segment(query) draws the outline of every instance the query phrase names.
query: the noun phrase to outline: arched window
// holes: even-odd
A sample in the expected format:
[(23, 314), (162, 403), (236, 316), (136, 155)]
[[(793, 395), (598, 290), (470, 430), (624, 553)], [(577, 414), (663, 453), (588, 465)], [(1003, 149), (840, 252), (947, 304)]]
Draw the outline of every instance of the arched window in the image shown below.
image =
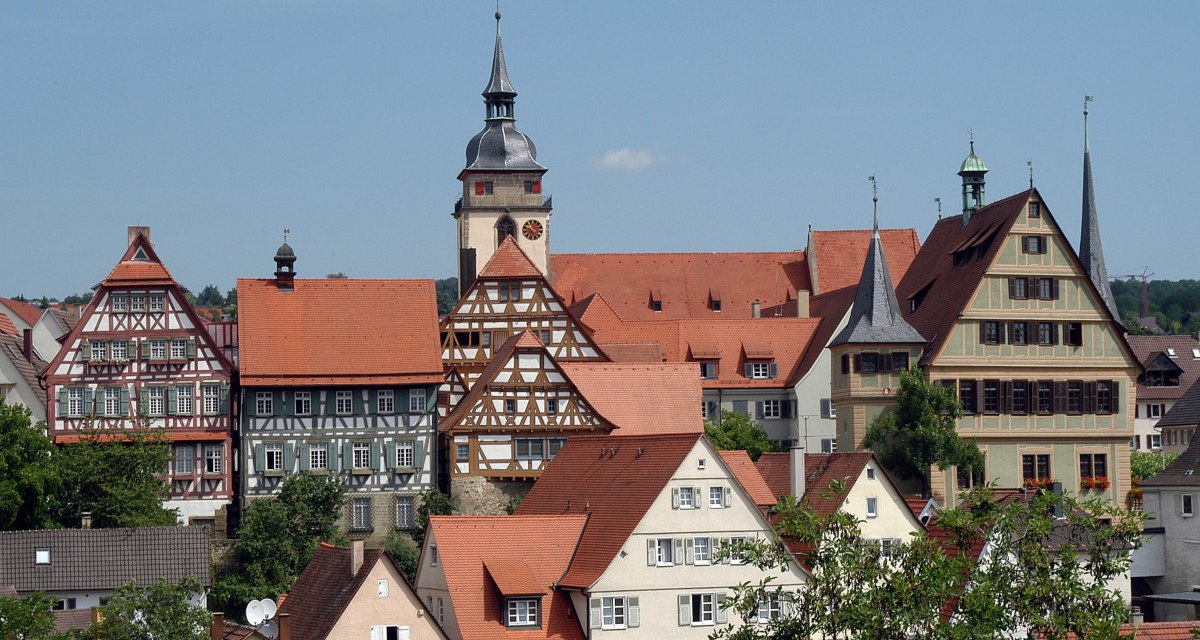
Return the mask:
[(509, 217), (505, 216), (498, 221), (496, 225), (497, 235), (496, 233), (497, 247), (503, 242), (506, 237), (515, 236), (516, 232), (516, 226), (514, 221)]

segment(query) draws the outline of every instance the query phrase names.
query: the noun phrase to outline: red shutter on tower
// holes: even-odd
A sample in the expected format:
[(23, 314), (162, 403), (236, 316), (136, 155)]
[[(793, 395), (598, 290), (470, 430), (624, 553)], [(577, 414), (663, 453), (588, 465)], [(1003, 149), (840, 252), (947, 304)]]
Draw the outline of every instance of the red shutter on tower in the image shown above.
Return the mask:
[(540, 181), (532, 181), (532, 192), (539, 195), (542, 191), (542, 189)]
[(483, 181), (476, 181), (475, 184), (475, 195), (485, 195), (485, 187)]

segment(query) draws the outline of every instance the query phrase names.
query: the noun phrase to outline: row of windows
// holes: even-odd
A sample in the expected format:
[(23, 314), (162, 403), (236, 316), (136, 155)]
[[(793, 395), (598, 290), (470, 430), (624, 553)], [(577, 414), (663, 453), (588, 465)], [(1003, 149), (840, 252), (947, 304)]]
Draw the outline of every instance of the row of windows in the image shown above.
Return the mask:
[[(174, 444), (173, 473), (175, 477), (195, 475), (196, 470), (196, 456), (197, 446), (189, 444)], [(203, 456), (203, 475), (219, 475), (224, 473), (224, 446), (220, 444), (202, 445), (201, 449)]]
[[(639, 597), (620, 595), (590, 598), (589, 625), (590, 629), (616, 630), (640, 627), (640, 614)], [(727, 610), (724, 606), (726, 597), (723, 593), (709, 592), (678, 594), (677, 599), (678, 626), (703, 626), (727, 623)], [(780, 617), (783, 612), (783, 602), (776, 594), (765, 595), (758, 601), (757, 622), (765, 623)]]
[[(1075, 415), (1086, 414), (1114, 414), (1119, 412), (1119, 382), (1108, 380), (1097, 381), (999, 380), (957, 380), (957, 386), (959, 398), (964, 414), (1010, 414), (1017, 415), (1036, 414), (1040, 415), (1061, 414)], [(943, 380), (942, 385), (954, 389), (955, 380)]]
[[(475, 195), (494, 195), (494, 190), (495, 186), (494, 181), (476, 181), (474, 184)], [(542, 188), (540, 180), (525, 180), (522, 185), (524, 193), (531, 194), (537, 194), (542, 192)]]
[[(168, 386), (150, 386), (141, 388), (139, 414), (151, 417), (178, 416), (193, 416), (199, 408), (201, 415), (221, 415), (228, 412), (228, 387), (220, 384), (201, 384), (199, 399), (194, 384)], [(98, 387), (71, 387), (59, 390), (57, 415), (69, 418), (90, 416), (103, 417), (130, 417), (129, 389), (125, 386)]]
[(706, 503), (709, 508), (728, 508), (731, 503), (731, 488), (724, 486), (714, 486), (708, 487), (707, 494), (703, 493), (702, 487), (672, 487), (672, 509), (699, 509)]
[[(81, 344), (81, 359), (88, 362), (121, 362), (138, 359), (139, 355), (138, 342), (132, 338), (128, 340), (83, 340)], [(163, 339), (145, 338), (141, 339), (140, 356), (142, 360), (188, 360), (196, 358), (196, 343), (194, 337)]]
[[(461, 347), (478, 347), (489, 348), (494, 345), (500, 346), (513, 335), (509, 330), (481, 331), (465, 331), (441, 332), (441, 343), (445, 348), (454, 345)], [(510, 283), (511, 288), (507, 288), (502, 285), (500, 289), (500, 300), (521, 300), (521, 291), (518, 283)], [(552, 345), (552, 329), (529, 329), (535, 332), (543, 345)], [(453, 343), (447, 342), (452, 334), (454, 339)]]
[[(327, 402), (325, 414), (329, 414), (332, 408), (332, 415), (351, 415), (371, 413), (384, 414), (396, 413), (396, 391), (390, 389), (370, 390), (368, 405), (362, 405), (363, 397), (359, 390), (341, 390), (326, 393)], [(292, 403), (280, 402), (285, 415), (308, 416), (313, 415), (314, 407), (314, 392), (308, 391), (292, 392)], [(259, 391), (254, 394), (253, 415), (260, 417), (276, 415), (276, 392)], [(427, 397), (425, 388), (413, 388), (408, 390), (408, 413), (424, 413), (427, 409)], [(332, 395), (332, 403), (327, 399)]]
[[(374, 509), (372, 497), (351, 497), (347, 506), (347, 522), (351, 531), (360, 532), (368, 532), (374, 530)], [(392, 526), (398, 530), (411, 530), (415, 528), (415, 497), (411, 495), (397, 495), (393, 503)]]
[[(743, 363), (743, 376), (748, 379), (773, 379), (778, 377), (777, 363), (771, 360), (753, 360)], [(699, 361), (701, 379), (716, 379), (719, 374), (719, 360)]]
[[(566, 404), (566, 401), (560, 403), (560, 398), (548, 398), (544, 400), (545, 404), (545, 414), (551, 416), (559, 414), (560, 404)], [(504, 413), (508, 415), (515, 415), (517, 412), (517, 398), (505, 398), (503, 407)], [(530, 400), (526, 403), (536, 403), (536, 400)]]
[(1001, 344), (1053, 346), (1059, 344), (1061, 335), (1061, 344), (1077, 347), (1083, 344), (1082, 322), (1069, 322), (1065, 323), (1020, 321), (1007, 322), (995, 321), (981, 321), (980, 326), (980, 344)]
[(161, 313), (165, 311), (166, 294), (113, 294), (111, 300), (111, 311), (117, 313), (144, 313), (148, 311), (152, 313)]
[(1009, 295), (1011, 299), (1028, 299), (1055, 300), (1059, 298), (1059, 282), (1056, 278), (1036, 277), (1013, 277), (1008, 279)]
[[(1090, 488), (1086, 483), (1090, 481), (1099, 488), (1107, 488), (1109, 473), (1107, 454), (1101, 453), (1085, 453), (1079, 455), (1079, 476), (1084, 485), (1079, 489)], [(1050, 454), (1022, 454), (1021, 459), (1021, 476), (1026, 485), (1040, 486), (1054, 479)], [(984, 483), (983, 471), (962, 467), (956, 469), (957, 486), (962, 490)]]
[(852, 355), (843, 353), (841, 360), (841, 370), (842, 374), (859, 373), (900, 372), (909, 369), (910, 355), (906, 350), (887, 353), (865, 352)]
[(255, 470), (266, 475), (282, 475), (293, 470), (298, 462), (300, 471), (337, 471), (342, 468), (347, 471), (369, 473), (384, 468), (400, 473), (411, 473), (424, 465), (424, 454), (423, 443), (412, 439), (399, 439), (384, 443), (366, 440), (341, 443), (340, 458), (338, 446), (335, 442), (302, 442), (297, 452), (292, 443), (268, 443), (255, 445)]
[(716, 558), (721, 557), (719, 563), (736, 565), (745, 564), (746, 558), (737, 551), (738, 546), (747, 543), (747, 538), (743, 537), (720, 538), (704, 537), (675, 538), (670, 537), (647, 539), (647, 566), (663, 567), (681, 565), (711, 565), (718, 562)]

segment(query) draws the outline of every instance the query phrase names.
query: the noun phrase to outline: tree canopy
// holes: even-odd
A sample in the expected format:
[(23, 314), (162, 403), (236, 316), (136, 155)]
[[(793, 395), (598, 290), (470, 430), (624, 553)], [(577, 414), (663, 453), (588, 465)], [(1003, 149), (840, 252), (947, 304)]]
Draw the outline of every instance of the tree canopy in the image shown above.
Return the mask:
[(113, 434), (104, 429), (92, 428), (83, 432), (78, 443), (60, 446), (54, 456), (61, 474), (62, 489), (55, 501), (55, 520), (64, 527), (78, 527), (85, 511), (92, 514), (94, 528), (170, 526), (177, 523), (177, 513), (161, 506), (168, 495), (166, 486), (161, 477), (170, 459), (170, 448), (163, 430), (140, 425), (116, 433), (119, 439), (112, 439)]
[(0, 530), (40, 529), (52, 525), (51, 502), (61, 487), (61, 474), (53, 456), (54, 448), (47, 435), (45, 423), (31, 424), (31, 410), (19, 405), (9, 404), (0, 398)]
[(22, 597), (0, 595), (0, 640), (65, 640), (67, 636), (55, 632), (55, 620), (52, 608), (54, 601), (44, 593), (35, 592)]
[[(1200, 329), (1200, 281), (1192, 279), (1178, 280), (1156, 280), (1148, 282), (1147, 295), (1150, 316), (1155, 318), (1160, 328), (1169, 334), (1196, 334)], [(1140, 334), (1136, 322), (1129, 322), (1142, 315), (1142, 284), (1139, 278), (1112, 280), (1111, 287), (1118, 310), (1130, 330)]]
[(757, 460), (763, 452), (777, 451), (776, 445), (768, 439), (765, 430), (747, 415), (740, 412), (722, 411), (720, 423), (705, 420), (705, 433), (717, 450), (745, 450), (752, 460)]
[(919, 481), (922, 495), (928, 498), (930, 490), (930, 468), (935, 465), (941, 470), (953, 465), (975, 469), (983, 469), (984, 457), (975, 442), (961, 438), (956, 431), (956, 420), (962, 416), (962, 410), (954, 390), (926, 380), (921, 370), (914, 367), (902, 373), (895, 408), (880, 415), (868, 429), (863, 445), (871, 449), (890, 472), (901, 480)]
[(192, 601), (192, 596), (204, 590), (195, 578), (185, 578), (174, 584), (161, 578), (156, 584), (142, 587), (132, 582), (125, 584), (106, 602), (99, 607), (101, 621), (90, 626), (82, 635), (82, 640), (159, 640), (169, 638), (173, 640), (209, 640), (212, 617), (208, 611)]
[(435, 280), (437, 298), (438, 312), (439, 316), (447, 314), (452, 311), (459, 299), (458, 280), (455, 276), (450, 278), (441, 279)]
[(1140, 480), (1149, 478), (1160, 473), (1178, 457), (1179, 453), (1168, 453), (1161, 451), (1132, 451), (1131, 456), (1131, 475), (1133, 479)]

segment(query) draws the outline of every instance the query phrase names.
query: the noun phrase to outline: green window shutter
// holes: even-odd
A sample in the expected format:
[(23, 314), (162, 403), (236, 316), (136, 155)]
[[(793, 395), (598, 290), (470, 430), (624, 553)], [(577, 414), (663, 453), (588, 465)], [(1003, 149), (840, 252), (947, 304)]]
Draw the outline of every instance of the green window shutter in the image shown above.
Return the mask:
[(264, 472), (265, 468), (265, 446), (262, 444), (258, 444), (254, 446), (254, 454), (255, 472), (260, 474)]
[(196, 339), (194, 336), (187, 339), (186, 348), (186, 357), (189, 359), (196, 359)]
[(367, 401), (364, 413), (367, 414), (378, 414), (378, 389), (371, 389), (367, 391), (368, 395)]
[(256, 417), (256, 410), (257, 406), (256, 401), (256, 392), (243, 390), (244, 401), (243, 404), (243, 413), (247, 416), (252, 417)]
[(680, 565), (684, 564), (685, 555), (684, 546), (684, 540), (681, 538), (675, 538), (674, 543), (675, 547), (674, 552), (674, 564)]
[(299, 446), (299, 465), (300, 471), (306, 471), (310, 469), (310, 445), (307, 443), (301, 443)]
[(718, 624), (728, 624), (728, 609), (725, 607), (726, 597), (723, 593), (716, 596), (715, 617), (715, 622)]
[(425, 444), (424, 440), (418, 440), (414, 442), (414, 465), (418, 472), (425, 468)]
[(655, 566), (657, 562), (657, 547), (655, 539), (652, 538), (647, 540), (647, 562), (648, 566)]
[(340, 469), (337, 446), (334, 442), (330, 442), (325, 445), (327, 448), (327, 464), (330, 471), (336, 471)]
[(91, 361), (91, 341), (86, 339), (81, 341), (81, 357), (83, 361)]
[(94, 415), (94, 391), (90, 386), (84, 389), (84, 415)]
[(294, 411), (294, 392), (283, 391), (281, 394), (281, 409), (280, 413), (285, 416), (291, 416)]
[(146, 360), (150, 360), (150, 339), (143, 338), (140, 343), (141, 359)]
[(272, 415), (285, 415), (285, 395), (283, 391), (272, 392)]
[(372, 470), (382, 470), (381, 463), (380, 444), (376, 442), (370, 442), (370, 458), (371, 456), (370, 464)]
[(139, 404), (137, 412), (138, 415), (147, 415), (148, 409), (148, 389), (144, 387), (139, 390)]
[(178, 411), (178, 391), (176, 387), (172, 386), (167, 388), (167, 415), (175, 415)]
[(352, 443), (348, 442), (344, 442), (342, 447), (343, 451), (343, 468), (350, 470), (354, 468), (353, 452)]
[(386, 449), (385, 464), (386, 470), (391, 470), (395, 468), (397, 445), (395, 441), (387, 442)]
[(65, 388), (60, 388), (57, 393), (56, 415), (59, 417), (65, 417), (67, 413), (67, 400), (68, 390)]
[(687, 594), (677, 595), (678, 615), (678, 622), (679, 626), (690, 626), (692, 617), (691, 612), (691, 596)]
[(284, 469), (285, 473), (289, 473), (292, 471), (294, 464), (294, 445), (290, 442), (284, 444), (283, 459)]
[(120, 416), (130, 416), (130, 400), (128, 387), (123, 386), (120, 390)]
[(755, 401), (756, 409), (756, 419), (761, 420), (764, 418), (764, 401)]
[(694, 564), (694, 544), (692, 538), (685, 538), (683, 542), (684, 554), (684, 564), (690, 565)]
[(137, 360), (137, 342), (133, 339), (129, 339), (126, 344), (126, 350), (127, 358), (131, 360)]
[(627, 598), (627, 627), (632, 628), (640, 627), (640, 614), (639, 597), (634, 596)]
[(778, 370), (776, 362), (772, 361), (769, 367), (769, 377), (773, 379), (778, 377)]
[(361, 390), (356, 389), (352, 392), (353, 394), (352, 398), (353, 398), (352, 406), (354, 415), (364, 415), (365, 413), (364, 409), (363, 394)]
[(395, 412), (399, 414), (408, 413), (410, 407), (409, 392), (408, 388), (395, 389)]
[(324, 403), (324, 414), (328, 416), (332, 416), (336, 415), (336, 390), (330, 390), (323, 393)]
[(601, 598), (590, 598), (589, 615), (589, 629), (597, 629), (601, 628)]

